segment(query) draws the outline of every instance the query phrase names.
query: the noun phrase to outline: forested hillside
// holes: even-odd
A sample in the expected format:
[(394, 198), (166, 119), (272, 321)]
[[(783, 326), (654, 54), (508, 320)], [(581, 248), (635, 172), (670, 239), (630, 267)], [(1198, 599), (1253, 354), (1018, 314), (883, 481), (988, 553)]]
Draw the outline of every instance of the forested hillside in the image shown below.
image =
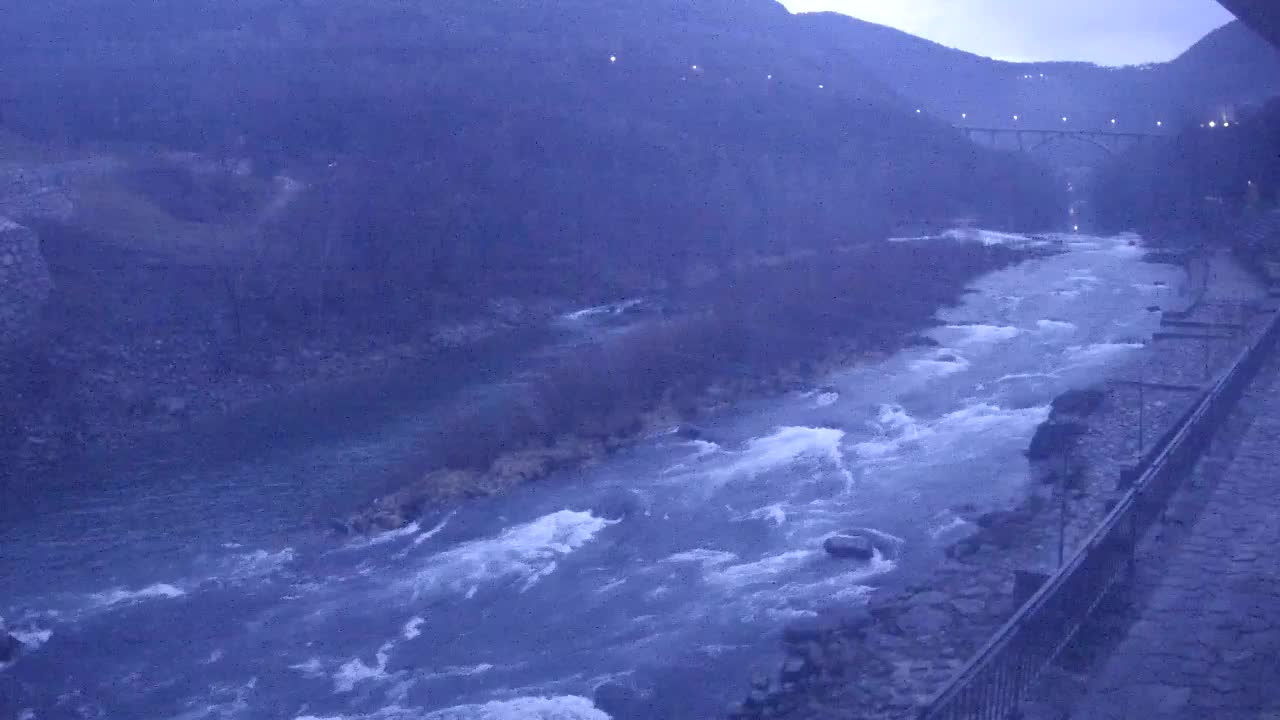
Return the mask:
[(827, 12), (799, 17), (813, 44), (840, 49), (865, 66), (881, 81), (920, 103), (923, 109), (955, 123), (1001, 127), (1012, 126), (1015, 113), (1024, 127), (1059, 127), (1066, 116), (1070, 128), (1112, 129), (1111, 119), (1117, 119), (1115, 129), (1156, 131), (1158, 121), (1166, 128), (1201, 122), (1238, 106), (1256, 103), (1280, 91), (1280, 53), (1238, 21), (1215, 30), (1171, 63), (1117, 68), (1066, 62), (1018, 63), (1003, 62), (948, 48), (896, 30)]
[[(647, 404), (692, 373), (704, 385), (713, 374), (693, 367), (727, 360), (761, 372), (822, 351), (843, 333), (874, 347), (919, 324), (975, 274), (1009, 257), (929, 258), (913, 247), (882, 245), (895, 231), (948, 225), (959, 217), (1026, 230), (1053, 227), (1065, 213), (1052, 174), (1026, 157), (977, 148), (946, 123), (924, 114), (847, 52), (814, 42), (805, 24), (772, 1), (443, 0), (423, 4), (389, 0), (197, 0), (181, 3), (55, 0), (11, 9), (0, 54), (0, 131), (22, 138), (0, 169), (28, 194), (3, 205), (40, 232), (54, 277), (47, 345), (0, 412), (5, 431), (41, 453), (124, 429), (138, 418), (180, 417), (324, 372), (341, 374), (367, 357), (409, 357), (591, 303), (648, 295), (698, 322), (701, 336), (733, 338), (664, 370), (644, 366)], [(51, 198), (66, 212), (35, 212), (26, 200)], [(932, 284), (903, 299), (903, 278)], [(84, 372), (101, 357), (117, 358), (109, 372)]]
[(997, 223), (1044, 226), (1058, 216), (1041, 172), (1023, 160), (978, 151), (941, 123), (912, 114), (905, 103), (847, 55), (804, 42), (799, 22), (770, 0), (740, 3), (440, 2), (419, 4), (366, 0), (321, 4), (240, 0), (122, 13), (101, 2), (100, 13), (24, 7), (15, 26), (22, 41), (5, 45), (6, 124), (25, 134), (70, 142), (142, 143), (252, 159), (259, 175), (283, 169), (315, 188), (299, 206), (312, 227), (320, 215), (365, 284), (371, 272), (380, 282), (476, 285), (473, 275), (562, 267), (558, 282), (627, 285), (679, 282), (690, 267), (748, 253), (772, 254), (844, 239), (879, 238), (900, 222), (982, 215)]

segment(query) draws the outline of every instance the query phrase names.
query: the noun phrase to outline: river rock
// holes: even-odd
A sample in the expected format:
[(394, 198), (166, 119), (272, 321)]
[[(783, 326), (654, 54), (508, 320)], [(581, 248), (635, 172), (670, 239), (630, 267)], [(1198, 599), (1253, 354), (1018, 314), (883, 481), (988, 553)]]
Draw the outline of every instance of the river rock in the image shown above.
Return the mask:
[(1033, 437), (1026, 452), (1027, 457), (1032, 460), (1046, 460), (1057, 456), (1067, 451), (1070, 447), (1086, 430), (1085, 426), (1077, 422), (1052, 419), (1040, 424)]
[(0, 664), (10, 662), (16, 658), (23, 645), (17, 638), (11, 635), (0, 625)]
[(783, 639), (786, 644), (794, 646), (801, 646), (814, 641), (820, 641), (828, 636), (838, 629), (838, 625), (827, 618), (812, 617), (808, 618), (801, 618), (790, 622), (783, 628)]
[(897, 625), (906, 634), (912, 636), (929, 636), (936, 635), (944, 630), (950, 624), (950, 617), (949, 613), (938, 607), (922, 604), (912, 606), (897, 618)]
[(912, 335), (905, 343), (905, 347), (925, 347), (934, 348), (942, 346), (936, 339), (925, 335)]
[(677, 429), (675, 434), (682, 439), (691, 441), (696, 440), (703, 439), (707, 432), (702, 428), (693, 424), (682, 424)]
[(784, 664), (781, 673), (781, 677), (784, 682), (794, 682), (803, 679), (808, 673), (808, 664), (803, 658), (797, 657), (790, 657)]
[(634, 490), (617, 489), (608, 493), (593, 504), (591, 510), (597, 516), (612, 521), (623, 520), (643, 512), (645, 508), (644, 498)]
[(544, 477), (551, 470), (553, 463), (552, 451), (547, 448), (538, 448), (504, 454), (493, 461), (488, 474), (503, 487), (519, 484)]
[(637, 717), (636, 713), (642, 703), (641, 695), (636, 688), (614, 681), (608, 681), (596, 687), (593, 693), (593, 702), (596, 707), (613, 718), (620, 718)]
[(823, 548), (829, 555), (839, 558), (847, 558), (868, 561), (875, 555), (875, 545), (869, 538), (859, 535), (842, 535), (829, 536), (823, 543)]
[(1052, 402), (1051, 406), (1053, 414), (1064, 414), (1079, 417), (1086, 417), (1097, 411), (1105, 400), (1106, 395), (1103, 390), (1094, 388), (1068, 390), (1057, 396)]

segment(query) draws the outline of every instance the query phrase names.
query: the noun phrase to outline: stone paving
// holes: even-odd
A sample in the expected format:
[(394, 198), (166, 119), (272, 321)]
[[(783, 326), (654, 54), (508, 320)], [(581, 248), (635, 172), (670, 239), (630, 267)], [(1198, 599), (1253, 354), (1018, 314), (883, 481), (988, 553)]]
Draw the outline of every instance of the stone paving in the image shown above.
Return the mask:
[(1280, 719), (1280, 525), (1280, 380), (1274, 359), (1248, 392), (1224, 437), (1198, 467), (1185, 493), (1171, 507), (1166, 528), (1147, 541), (1134, 590), (1137, 610), (1128, 629), (1117, 631), (1113, 649), (1088, 680), (1076, 700), (1058, 701), (1056, 711), (1035, 716), (1100, 720)]

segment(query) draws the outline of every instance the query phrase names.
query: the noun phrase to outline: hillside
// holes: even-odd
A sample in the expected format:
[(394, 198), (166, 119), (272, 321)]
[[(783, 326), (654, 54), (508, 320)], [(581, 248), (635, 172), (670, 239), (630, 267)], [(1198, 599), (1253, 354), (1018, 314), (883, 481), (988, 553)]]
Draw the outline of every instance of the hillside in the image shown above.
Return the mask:
[[(460, 0), (408, 4), (394, 0), (198, 0), (147, 6), (108, 0), (54, 2), (17, 8), (6, 19), (7, 42), (0, 49), (0, 126), (60, 160), (6, 156), (23, 197), (56, 198), (68, 211), (52, 217), (18, 217), (40, 230), (58, 288), (50, 315), (53, 368), (24, 376), (60, 378), (22, 393), (56, 409), (0, 408), (0, 414), (40, 416), (47, 428), (6, 431), (49, 454), (70, 423), (91, 437), (122, 432), (143, 419), (192, 414), (313, 378), (378, 367), (370, 358), (416, 356), (584, 305), (645, 296), (710, 324), (699, 361), (642, 368), (647, 403), (692, 373), (704, 384), (728, 362), (767, 374), (798, 356), (820, 354), (841, 333), (860, 333), (862, 346), (891, 346), (897, 334), (919, 324), (975, 274), (998, 263), (983, 254), (927, 258), (896, 244), (868, 254), (895, 276), (863, 277), (855, 261), (902, 226), (941, 226), (963, 216), (991, 225), (1038, 229), (1054, 225), (1065, 214), (1049, 172), (1024, 157), (978, 149), (949, 126), (922, 114), (848, 54), (800, 42), (803, 25), (772, 0), (726, 1)], [(932, 285), (902, 303), (901, 282), (924, 273)], [(118, 358), (106, 372), (85, 372), (100, 357)]]
[[(573, 277), (638, 286), (676, 282), (691, 265), (722, 262), (727, 254), (767, 254), (833, 240), (882, 238), (895, 225), (968, 215), (1032, 226), (1052, 223), (1057, 211), (1039, 171), (1022, 159), (978, 151), (945, 125), (919, 115), (848, 55), (794, 43), (797, 21), (771, 0), (742, 3), (441, 2), (415, 6), (384, 0), (318, 4), (245, 1), (198, 3), (180, 13), (103, 16), (103, 27), (54, 22), (45, 32), (59, 40), (5, 46), (6, 123), (19, 132), (53, 142), (157, 145), (252, 160), (257, 175), (286, 170), (315, 189), (300, 205), (310, 226), (321, 213), (361, 271), (383, 277), (401, 298), (407, 282), (452, 283), (481, 267), (491, 274), (574, 262)], [(16, 24), (18, 37), (52, 12), (27, 9)], [(1026, 202), (1010, 203), (1001, 195), (1016, 188)], [(386, 275), (412, 269), (413, 279)]]
[(884, 83), (943, 119), (977, 125), (1010, 126), (1016, 113), (1025, 126), (1051, 127), (1060, 125), (1065, 115), (1073, 127), (1108, 128), (1113, 117), (1121, 129), (1154, 128), (1157, 121), (1174, 124), (1227, 112), (1234, 106), (1258, 102), (1280, 91), (1280, 53), (1239, 22), (1231, 23), (1213, 32), (1172, 62), (1138, 67), (1109, 68), (1085, 63), (1007, 63), (948, 48), (896, 30), (831, 13), (798, 16), (813, 45), (842, 49)]

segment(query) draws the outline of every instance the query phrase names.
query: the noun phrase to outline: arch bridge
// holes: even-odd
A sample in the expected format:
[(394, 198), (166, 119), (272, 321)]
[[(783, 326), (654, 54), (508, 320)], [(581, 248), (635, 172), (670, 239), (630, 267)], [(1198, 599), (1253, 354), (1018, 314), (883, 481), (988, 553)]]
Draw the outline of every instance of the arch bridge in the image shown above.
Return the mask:
[(988, 141), (990, 145), (997, 147), (1016, 147), (1021, 151), (1033, 152), (1054, 143), (1069, 140), (1091, 144), (1112, 155), (1143, 145), (1169, 141), (1174, 137), (1168, 134), (1126, 131), (1092, 130), (1057, 128), (1003, 128), (963, 126), (957, 128), (975, 142)]

